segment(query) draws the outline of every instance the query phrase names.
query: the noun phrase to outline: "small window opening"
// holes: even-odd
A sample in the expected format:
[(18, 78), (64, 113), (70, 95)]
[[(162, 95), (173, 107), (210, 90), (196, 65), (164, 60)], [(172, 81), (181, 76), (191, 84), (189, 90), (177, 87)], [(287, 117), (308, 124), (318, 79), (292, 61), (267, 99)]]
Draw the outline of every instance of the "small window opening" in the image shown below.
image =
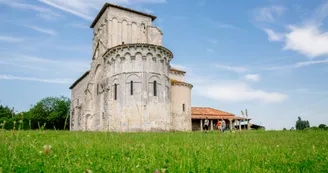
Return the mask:
[(122, 45), (124, 45), (124, 42), (122, 42)]
[(114, 100), (117, 100), (117, 84), (115, 84), (114, 87)]
[(185, 112), (185, 104), (182, 105), (183, 112)]
[(131, 81), (130, 84), (130, 94), (133, 95), (133, 81)]
[(153, 86), (154, 96), (157, 96), (157, 81), (154, 81)]

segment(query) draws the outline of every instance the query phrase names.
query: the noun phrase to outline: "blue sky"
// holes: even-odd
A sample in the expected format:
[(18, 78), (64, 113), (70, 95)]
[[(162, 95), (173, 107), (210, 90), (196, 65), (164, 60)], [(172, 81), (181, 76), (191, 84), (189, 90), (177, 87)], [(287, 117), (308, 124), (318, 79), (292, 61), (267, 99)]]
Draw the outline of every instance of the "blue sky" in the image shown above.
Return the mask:
[(168, 48), (174, 53), (173, 66), (188, 71), (186, 80), (194, 85), (192, 93), (192, 105), (211, 107), (239, 115), (241, 110), (248, 109), (252, 122), (263, 125), (270, 129), (290, 128), (294, 126), (298, 116), (309, 121), (311, 125), (328, 124), (328, 46), (328, 1), (318, 0), (309, 1), (257, 0), (240, 1), (234, 0), (227, 1), (205, 0), (81, 0), (0, 0), (0, 104), (8, 105), (18, 111), (25, 111), (42, 98), (49, 96), (70, 96), (69, 86), (90, 67), (92, 48), (92, 30), (88, 27), (106, 1), (152, 14), (158, 17), (154, 23), (164, 32), (164, 46)]

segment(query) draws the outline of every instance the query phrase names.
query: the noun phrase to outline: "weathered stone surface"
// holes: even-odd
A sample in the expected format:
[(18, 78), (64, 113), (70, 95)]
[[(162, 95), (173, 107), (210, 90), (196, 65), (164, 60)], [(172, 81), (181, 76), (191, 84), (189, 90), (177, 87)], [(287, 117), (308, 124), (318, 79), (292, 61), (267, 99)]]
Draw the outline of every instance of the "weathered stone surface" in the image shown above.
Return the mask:
[[(93, 53), (91, 68), (89, 74), (72, 87), (71, 122), (71, 130), (104, 131), (121, 131), (126, 132), (149, 131), (169, 131), (173, 130), (184, 131), (191, 131), (191, 118), (190, 97), (191, 87), (185, 86), (171, 86), (170, 75), (170, 62), (174, 55), (167, 49), (162, 46), (162, 32), (157, 28), (152, 25), (152, 18), (114, 7), (108, 7), (94, 26)], [(182, 75), (179, 79), (183, 79)], [(184, 104), (184, 111), (182, 105)]]

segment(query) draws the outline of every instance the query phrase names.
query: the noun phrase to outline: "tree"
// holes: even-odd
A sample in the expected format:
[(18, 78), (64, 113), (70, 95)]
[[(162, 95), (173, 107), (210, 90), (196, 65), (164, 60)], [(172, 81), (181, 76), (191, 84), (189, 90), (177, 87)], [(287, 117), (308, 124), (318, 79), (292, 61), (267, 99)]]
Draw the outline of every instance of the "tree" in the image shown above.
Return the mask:
[(310, 128), (310, 124), (309, 121), (305, 120), (307, 121), (301, 119), (299, 116), (298, 119), (296, 122), (296, 130), (303, 130), (307, 128)]
[(283, 127), (283, 131), (286, 131), (288, 129), (284, 128)]
[(7, 106), (0, 105), (0, 118), (11, 118), (15, 115), (14, 110), (15, 109), (11, 109)]
[(31, 121), (31, 127), (32, 129), (41, 128), (38, 126), (42, 126), (45, 125), (45, 128), (50, 129), (56, 128), (57, 129), (64, 129), (64, 125), (66, 129), (68, 128), (68, 124), (69, 123), (65, 124), (65, 120), (69, 117), (70, 101), (68, 98), (61, 96), (63, 97), (48, 97), (41, 100), (26, 113), (26, 118)]
[(328, 130), (328, 127), (324, 124), (320, 124), (318, 127), (319, 129), (324, 130)]

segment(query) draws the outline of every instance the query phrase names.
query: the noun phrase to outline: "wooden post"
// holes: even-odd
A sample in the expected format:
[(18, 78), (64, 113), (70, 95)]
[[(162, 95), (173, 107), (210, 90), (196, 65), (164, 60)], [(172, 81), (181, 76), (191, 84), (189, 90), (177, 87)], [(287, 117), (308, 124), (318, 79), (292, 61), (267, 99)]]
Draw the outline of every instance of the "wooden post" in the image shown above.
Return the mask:
[(211, 130), (213, 130), (213, 120), (211, 120)]
[(249, 131), (250, 128), (249, 119), (247, 119), (247, 128)]
[(230, 125), (230, 130), (232, 130), (232, 119), (229, 119)]
[(239, 126), (239, 131), (241, 131), (241, 120), (238, 120)]
[(203, 131), (203, 123), (201, 118), (200, 121), (200, 130)]

